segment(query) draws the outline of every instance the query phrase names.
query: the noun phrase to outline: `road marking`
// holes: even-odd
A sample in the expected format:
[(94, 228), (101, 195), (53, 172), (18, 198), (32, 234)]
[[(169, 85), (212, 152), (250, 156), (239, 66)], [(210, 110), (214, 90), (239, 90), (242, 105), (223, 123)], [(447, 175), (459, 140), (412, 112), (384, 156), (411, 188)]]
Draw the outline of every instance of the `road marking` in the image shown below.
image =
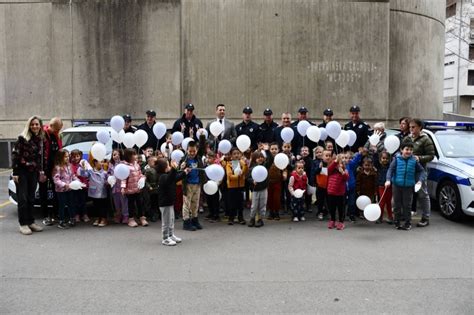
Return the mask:
[(7, 201), (5, 202), (1, 204), (0, 203), (0, 208), (2, 208), (12, 203), (10, 202), (12, 201)]
[(13, 171), (9, 169), (9, 170), (0, 171), (0, 175), (7, 174), (7, 173), (11, 173)]

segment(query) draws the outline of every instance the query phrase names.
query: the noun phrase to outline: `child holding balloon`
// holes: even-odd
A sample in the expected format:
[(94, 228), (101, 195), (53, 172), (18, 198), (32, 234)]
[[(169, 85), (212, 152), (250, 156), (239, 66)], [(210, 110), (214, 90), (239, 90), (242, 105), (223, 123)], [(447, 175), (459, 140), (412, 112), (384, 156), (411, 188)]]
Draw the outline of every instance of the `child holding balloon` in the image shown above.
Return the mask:
[[(346, 185), (349, 178), (349, 175), (344, 163), (342, 154), (339, 154), (335, 160), (328, 166), (327, 201), (330, 214), (331, 217), (327, 227), (330, 229), (337, 228), (337, 230), (342, 230), (345, 228), (344, 221), (344, 202), (346, 189)], [(338, 218), (339, 220), (336, 224), (336, 209), (338, 212)]]
[(264, 225), (263, 220), (267, 208), (268, 190), (268, 170), (273, 163), (273, 156), (269, 153), (265, 154), (268, 158), (265, 157), (262, 150), (257, 150), (252, 153), (249, 172), (249, 176), (247, 177), (247, 181), (252, 192), (252, 202), (250, 214), (250, 220), (248, 226), (251, 227), (261, 227)]
[[(206, 199), (209, 212), (209, 214), (207, 218), (211, 224), (212, 223), (220, 221), (219, 214), (219, 193), (218, 191), (215, 193), (211, 195), (207, 194), (204, 190)], [(213, 165), (215, 164), (220, 165), (220, 161), (216, 156), (216, 154), (212, 151), (208, 151), (206, 157), (205, 162), (205, 166)]]
[(112, 196), (115, 209), (114, 221), (117, 223), (128, 224), (129, 219), (128, 206), (128, 200), (127, 196), (121, 193), (121, 181), (116, 179), (115, 172), (115, 168), (122, 162), (123, 156), (123, 151), (120, 149), (114, 149), (112, 153), (112, 157), (109, 164), (108, 174), (109, 176), (108, 181), (111, 187)]
[(377, 222), (379, 223), (383, 223), (384, 211), (386, 207), (387, 210), (387, 217), (386, 222), (389, 224), (393, 224), (392, 201), (392, 187), (385, 187), (386, 174), (387, 174), (391, 159), (390, 154), (386, 151), (382, 151), (379, 156), (376, 152), (374, 155), (375, 167), (377, 168), (378, 176), (377, 182), (378, 188), (379, 205), (381, 209), (381, 215)]
[[(267, 207), (269, 211), (268, 220), (280, 220), (279, 212), (281, 205), (280, 199), (281, 195), (282, 187), (282, 183), (287, 180), (287, 167), (289, 159), (287, 157), (284, 153), (279, 153), (278, 143), (274, 142), (270, 144), (270, 153), (274, 160), (268, 171), (268, 180), (269, 184), (268, 191), (268, 198)], [(279, 154), (279, 158), (275, 157)]]
[(121, 181), (121, 193), (127, 196), (128, 200), (129, 217), (128, 224), (129, 227), (138, 227), (137, 219), (142, 226), (147, 226), (148, 223), (144, 214), (140, 194), (140, 190), (144, 188), (145, 184), (145, 176), (142, 175), (140, 167), (137, 162), (137, 153), (132, 149), (126, 149), (124, 152), (124, 159), (123, 163), (129, 168), (129, 176), (125, 179)]
[[(362, 162), (362, 167), (358, 170), (356, 178), (356, 192), (358, 197), (364, 195), (370, 198), (373, 203), (377, 194), (377, 179), (378, 177), (377, 172), (374, 168), (372, 158), (365, 157)], [(361, 213), (361, 219), (365, 218)]]
[(230, 152), (230, 156), (231, 160), (226, 163), (225, 168), (227, 183), (227, 202), (226, 209), (228, 213), (228, 225), (233, 225), (236, 214), (237, 215), (239, 224), (245, 225), (246, 223), (243, 216), (243, 190), (245, 186), (245, 181), (248, 169), (247, 165), (244, 159), (242, 159), (242, 154), (237, 147), (233, 147)]
[[(306, 174), (304, 170), (304, 160), (298, 160), (295, 164), (295, 168), (291, 174), (288, 185), (288, 189), (291, 195), (291, 203), (290, 203), (293, 216), (293, 221), (296, 222), (301, 221), (305, 221), (304, 213), (304, 192), (307, 187), (308, 179)], [(297, 190), (303, 191), (303, 194), (298, 195)]]
[(87, 199), (89, 182), (88, 177), (81, 176), (78, 174), (78, 170), (81, 165), (80, 163), (83, 161), (86, 163), (86, 167), (90, 169), (91, 167), (87, 161), (82, 159), (83, 154), (80, 150), (76, 149), (71, 151), (70, 156), (70, 160), (72, 171), (77, 175), (79, 180), (84, 184), (84, 189), (79, 190), (76, 192), (74, 192), (72, 197), (74, 202), (76, 206), (77, 211), (75, 217), (75, 222), (79, 222), (81, 218), (86, 223), (90, 221), (90, 220), (87, 214), (86, 203)]
[[(58, 228), (66, 229), (75, 225), (74, 217), (75, 215), (75, 205), (72, 201), (72, 191), (70, 187), (71, 182), (76, 181), (77, 177), (72, 170), (69, 160), (69, 151), (62, 149), (57, 152), (54, 163), (54, 168), (52, 173), (58, 200), (59, 219)], [(65, 212), (67, 207), (67, 215)], [(67, 219), (69, 223), (65, 223)]]
[(89, 179), (88, 196), (92, 199), (94, 207), (98, 214), (98, 218), (94, 221), (93, 226), (105, 227), (108, 224), (107, 219), (107, 211), (108, 209), (106, 183), (107, 183), (107, 174), (103, 167), (101, 162), (95, 159), (93, 161), (93, 168), (88, 168), (85, 161), (82, 161), (80, 166), (78, 170), (81, 176), (87, 177)]

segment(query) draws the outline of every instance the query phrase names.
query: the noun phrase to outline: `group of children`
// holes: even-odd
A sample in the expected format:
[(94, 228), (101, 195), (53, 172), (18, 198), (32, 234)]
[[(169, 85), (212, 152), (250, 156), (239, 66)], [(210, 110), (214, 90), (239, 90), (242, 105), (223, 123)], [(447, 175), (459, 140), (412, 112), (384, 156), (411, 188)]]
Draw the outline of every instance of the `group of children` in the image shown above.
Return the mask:
[[(210, 213), (205, 217), (211, 223), (221, 221), (220, 214), (224, 208), (227, 224), (247, 224), (244, 215), (244, 199), (249, 198), (247, 191), (251, 191), (251, 201), (249, 227), (263, 227), (264, 220), (280, 220), (280, 210), (290, 210), (294, 222), (305, 221), (305, 212), (311, 212), (314, 193), (318, 219), (323, 220), (329, 212), (328, 229), (344, 230), (346, 212), (353, 223), (357, 217), (364, 218), (355, 205), (357, 196), (366, 195), (374, 202), (378, 201), (382, 212), (377, 222), (382, 224), (386, 210), (386, 222), (392, 224), (395, 220), (396, 228), (410, 229), (411, 204), (408, 195), (413, 195), (413, 186), (425, 176), (424, 170), (412, 155), (413, 145), (409, 142), (402, 142), (401, 153), (392, 158), (386, 151), (378, 152), (374, 146), (370, 149), (360, 148), (358, 153), (346, 152), (341, 153), (335, 152), (333, 141), (327, 141), (314, 149), (314, 157), (310, 156), (309, 148), (303, 145), (298, 156), (293, 156), (291, 143), (284, 143), (280, 148), (277, 143), (259, 144), (258, 150), (242, 152), (234, 146), (226, 155), (212, 150), (203, 135), (199, 140), (189, 142), (185, 151), (180, 146), (162, 152), (147, 148), (140, 155), (133, 149), (114, 149), (110, 161), (97, 161), (90, 155), (89, 161), (82, 160), (82, 152), (75, 150), (70, 153), (62, 149), (57, 153), (53, 176), (59, 207), (59, 228), (73, 227), (80, 220), (86, 222), (90, 220), (86, 211), (86, 202), (88, 198), (92, 200), (96, 218), (92, 225), (102, 227), (108, 225), (108, 211), (111, 198), (114, 211), (114, 221), (133, 227), (148, 225), (147, 218), (156, 221), (160, 216), (162, 221), (163, 245), (175, 245), (182, 240), (174, 234), (174, 216), (183, 216), (183, 230), (193, 231), (202, 229), (198, 216), (199, 210), (205, 202)], [(203, 192), (203, 185), (208, 181), (205, 168), (213, 163), (223, 167), (224, 178), (218, 183), (220, 192), (210, 195)], [(285, 169), (278, 168), (273, 159), (280, 151), (288, 156), (289, 163)], [(264, 181), (252, 179), (253, 169), (258, 166), (266, 168), (267, 175)], [(129, 174), (125, 180), (119, 180), (113, 175), (119, 164), (125, 165)], [(185, 156), (178, 162), (170, 158), (172, 149), (182, 149)], [(70, 183), (78, 179), (82, 184), (82, 190), (71, 190)], [(394, 195), (395, 219), (392, 213), (392, 191)]]

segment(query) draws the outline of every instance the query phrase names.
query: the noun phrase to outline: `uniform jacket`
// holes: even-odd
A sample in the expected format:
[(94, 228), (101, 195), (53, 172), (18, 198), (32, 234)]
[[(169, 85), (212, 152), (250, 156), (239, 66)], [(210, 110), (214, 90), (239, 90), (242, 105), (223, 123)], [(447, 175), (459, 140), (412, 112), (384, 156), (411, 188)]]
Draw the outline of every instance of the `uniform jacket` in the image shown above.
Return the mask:
[(257, 142), (259, 134), (259, 125), (252, 121), (247, 122), (246, 124), (243, 120), (242, 122), (236, 125), (235, 127), (237, 135), (237, 137), (241, 135), (246, 135), (250, 138), (251, 142), (251, 149), (256, 151), (257, 147)]
[(357, 137), (357, 138), (354, 144), (350, 148), (352, 152), (357, 152), (359, 147), (364, 147), (367, 141), (369, 136), (371, 135), (370, 126), (365, 122), (361, 120), (360, 120), (354, 125), (352, 121), (350, 121), (344, 126), (344, 130), (352, 130), (356, 133)]
[(187, 120), (185, 114), (183, 114), (182, 117), (175, 121), (172, 128), (172, 132), (176, 132), (177, 131), (181, 132), (181, 124), (184, 123), (185, 127), (183, 134), (185, 138), (190, 136), (190, 130), (193, 130), (193, 137), (196, 141), (197, 139), (197, 130), (203, 128), (203, 125), (200, 119), (198, 119), (194, 114), (191, 119), (192, 120)]
[(269, 143), (269, 144), (275, 141), (276, 141), (275, 135), (274, 132), (275, 130), (278, 126), (278, 124), (273, 121), (269, 124), (265, 122), (259, 125), (259, 129), (258, 133), (257, 142), (265, 143)]

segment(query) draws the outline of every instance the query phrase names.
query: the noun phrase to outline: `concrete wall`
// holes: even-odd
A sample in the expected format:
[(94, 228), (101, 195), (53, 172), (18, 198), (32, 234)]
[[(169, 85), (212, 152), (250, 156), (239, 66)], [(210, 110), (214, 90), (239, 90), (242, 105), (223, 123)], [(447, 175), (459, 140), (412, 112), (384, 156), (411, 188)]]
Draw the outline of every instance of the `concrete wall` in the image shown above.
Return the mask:
[(107, 118), (118, 113), (131, 113), (139, 123), (148, 107), (157, 110), (158, 118), (169, 123), (181, 114), (181, 104), (188, 101), (195, 103), (198, 116), (206, 118), (212, 117), (216, 103), (228, 104), (228, 117), (239, 120), (243, 105), (252, 104), (258, 121), (264, 107), (272, 107), (277, 116), (284, 111), (295, 113), (300, 103), (310, 108), (310, 116), (319, 120), (323, 109), (332, 106), (338, 119), (346, 121), (348, 106), (355, 104), (362, 106), (364, 119), (396, 121), (401, 114), (422, 117), (441, 117), (442, 95), (443, 37), (444, 4), (442, 0), (427, 1), (283, 0), (73, 0), (71, 6), (67, 0), (36, 1), (0, 0), (0, 138), (13, 138), (19, 133), (27, 117), (37, 113), (47, 118), (58, 115), (67, 120), (85, 118)]

